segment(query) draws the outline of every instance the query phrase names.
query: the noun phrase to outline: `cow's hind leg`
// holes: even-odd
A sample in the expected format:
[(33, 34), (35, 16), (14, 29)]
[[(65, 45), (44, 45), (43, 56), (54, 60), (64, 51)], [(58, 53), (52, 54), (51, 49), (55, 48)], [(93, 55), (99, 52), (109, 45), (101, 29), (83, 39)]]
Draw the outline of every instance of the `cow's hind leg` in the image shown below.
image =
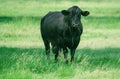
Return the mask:
[(68, 52), (67, 48), (63, 48), (64, 58), (65, 58), (65, 62), (68, 63), (68, 58), (67, 60)]
[(55, 62), (59, 61), (58, 60), (59, 51), (59, 47), (57, 46), (52, 46), (52, 50), (55, 55)]
[(45, 48), (46, 52), (46, 54), (48, 61), (50, 58), (50, 45), (49, 41), (45, 40), (44, 41)]

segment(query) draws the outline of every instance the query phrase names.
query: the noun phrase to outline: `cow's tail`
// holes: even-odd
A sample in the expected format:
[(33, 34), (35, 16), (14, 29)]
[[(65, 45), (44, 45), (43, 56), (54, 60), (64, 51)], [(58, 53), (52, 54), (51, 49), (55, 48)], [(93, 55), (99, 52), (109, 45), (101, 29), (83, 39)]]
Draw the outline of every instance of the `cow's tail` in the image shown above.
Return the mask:
[(43, 18), (45, 17), (41, 18), (40, 27), (40, 33), (42, 28), (43, 27), (44, 21), (45, 18)]
[(44, 18), (45, 17), (41, 18), (40, 23), (40, 32), (41, 36), (43, 36), (42, 31), (43, 26), (44, 22)]

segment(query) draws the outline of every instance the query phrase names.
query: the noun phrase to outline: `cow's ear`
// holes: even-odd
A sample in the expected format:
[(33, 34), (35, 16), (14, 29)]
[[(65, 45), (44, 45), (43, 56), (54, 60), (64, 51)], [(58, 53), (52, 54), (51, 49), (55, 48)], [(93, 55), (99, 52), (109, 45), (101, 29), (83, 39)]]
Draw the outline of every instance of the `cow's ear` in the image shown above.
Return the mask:
[(70, 13), (70, 12), (66, 10), (62, 10), (61, 13), (66, 16), (67, 15), (71, 14)]
[(91, 13), (88, 11), (82, 11), (81, 15), (82, 14), (83, 16), (87, 16)]

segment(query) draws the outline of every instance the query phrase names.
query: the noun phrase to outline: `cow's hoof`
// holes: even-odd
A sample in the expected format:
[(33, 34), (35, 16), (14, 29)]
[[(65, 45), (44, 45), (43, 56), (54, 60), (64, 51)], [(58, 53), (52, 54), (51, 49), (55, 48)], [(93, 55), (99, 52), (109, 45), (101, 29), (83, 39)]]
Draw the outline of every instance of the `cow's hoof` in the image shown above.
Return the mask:
[(58, 58), (56, 61), (55, 59), (55, 63), (56, 63), (58, 62)]
[(66, 60), (65, 63), (68, 64), (68, 60)]

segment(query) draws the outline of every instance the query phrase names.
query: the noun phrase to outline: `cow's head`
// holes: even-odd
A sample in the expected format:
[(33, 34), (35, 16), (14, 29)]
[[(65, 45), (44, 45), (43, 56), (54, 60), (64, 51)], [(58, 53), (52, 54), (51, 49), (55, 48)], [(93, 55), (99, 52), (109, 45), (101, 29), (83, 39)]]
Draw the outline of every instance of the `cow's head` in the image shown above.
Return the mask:
[(81, 15), (84, 16), (88, 16), (89, 15), (89, 11), (83, 11), (78, 7), (76, 6), (72, 6), (74, 7), (71, 7), (67, 10), (63, 10), (61, 11), (62, 13), (65, 17), (65, 21), (69, 23), (68, 24), (72, 27), (76, 27), (80, 26), (81, 23), (80, 18), (81, 20)]

